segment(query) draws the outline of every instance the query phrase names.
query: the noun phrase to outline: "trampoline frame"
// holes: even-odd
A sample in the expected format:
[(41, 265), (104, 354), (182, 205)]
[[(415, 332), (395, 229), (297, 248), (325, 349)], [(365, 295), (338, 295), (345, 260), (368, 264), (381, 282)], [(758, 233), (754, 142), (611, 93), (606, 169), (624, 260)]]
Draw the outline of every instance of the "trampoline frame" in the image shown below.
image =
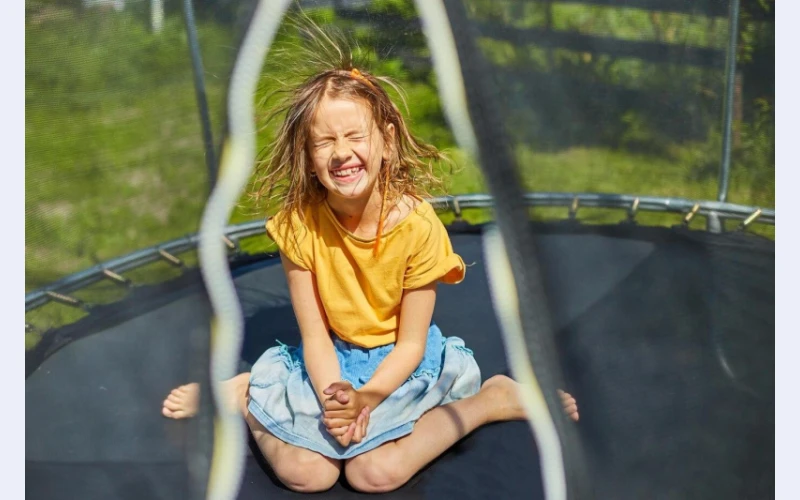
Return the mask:
[[(680, 225), (689, 226), (696, 215), (706, 217), (708, 229), (714, 232), (722, 232), (716, 220), (723, 219), (740, 220), (738, 230), (744, 230), (754, 223), (775, 225), (775, 210), (718, 201), (696, 201), (680, 198), (593, 193), (532, 192), (525, 194), (525, 203), (531, 207), (567, 207), (569, 219), (578, 221), (577, 212), (582, 207), (626, 210), (627, 216), (620, 223), (635, 223), (638, 211), (657, 212), (667, 212), (681, 214)], [(89, 311), (93, 306), (67, 294), (108, 279), (124, 287), (137, 286), (122, 274), (160, 260), (179, 268), (187, 268), (178, 255), (197, 248), (199, 234), (195, 233), (114, 258), (73, 274), (26, 294), (25, 299), (25, 311), (29, 312), (53, 301)], [(428, 200), (437, 210), (454, 214), (457, 220), (462, 221), (463, 210), (476, 209), (491, 209), (494, 205), (493, 196), (486, 194), (463, 194), (435, 197)], [(239, 241), (265, 233), (265, 220), (259, 219), (228, 226), (222, 243), (228, 247), (232, 259), (241, 253)], [(36, 330), (35, 326), (26, 324), (26, 329)]]
[[(687, 227), (697, 214), (706, 217), (708, 230), (715, 233), (724, 232), (723, 219), (741, 220), (738, 230), (743, 230), (753, 222), (775, 225), (775, 210), (726, 202), (730, 173), (730, 165), (734, 76), (736, 68), (735, 54), (738, 30), (739, 0), (730, 0), (728, 15), (730, 24), (730, 34), (726, 50), (726, 64), (725, 101), (723, 121), (724, 132), (718, 189), (718, 201), (694, 201), (677, 197), (636, 196), (628, 194), (537, 192), (525, 193), (525, 203), (532, 207), (568, 207), (568, 219), (576, 219), (579, 207), (618, 209), (627, 210), (627, 222), (634, 222), (637, 211), (680, 213), (684, 215), (682, 224)], [(162, 259), (179, 268), (186, 267), (177, 255), (197, 248), (199, 233), (189, 235), (111, 259), (25, 294), (25, 311), (29, 312), (52, 301), (88, 310), (91, 306), (67, 294), (107, 279), (127, 288), (135, 285), (121, 274)], [(197, 36), (197, 29), (191, 2), (183, 2), (183, 11), (191, 61), (210, 184), (212, 188), (216, 178), (216, 158), (209, 118), (202, 63)], [(429, 200), (437, 209), (450, 210), (460, 221), (463, 209), (493, 208), (493, 196), (485, 194), (461, 194), (457, 195), (435, 197)], [(239, 253), (238, 240), (265, 233), (262, 219), (229, 226), (225, 231), (224, 242), (232, 253)], [(350, 10), (336, 4), (336, 14), (352, 18)], [(37, 330), (34, 326), (26, 324), (26, 330)]]

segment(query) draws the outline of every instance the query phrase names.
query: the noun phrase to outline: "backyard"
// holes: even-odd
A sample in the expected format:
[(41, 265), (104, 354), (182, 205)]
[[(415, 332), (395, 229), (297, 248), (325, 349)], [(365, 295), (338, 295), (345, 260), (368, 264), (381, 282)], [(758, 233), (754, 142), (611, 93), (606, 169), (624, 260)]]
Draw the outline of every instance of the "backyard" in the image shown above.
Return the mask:
[[(26, 219), (25, 223), (26, 293), (102, 261), (197, 231), (209, 185), (185, 26), (180, 11), (166, 13), (163, 30), (154, 34), (140, 10), (84, 10), (68, 2), (28, 2), (26, 17)], [(718, 103), (710, 107), (709, 127), (696, 137), (675, 140), (641, 113), (626, 112), (614, 123), (587, 124), (591, 128), (620, 131), (606, 141), (553, 140), (546, 145), (519, 139), (513, 143), (526, 190), (569, 192), (597, 192), (680, 197), (695, 200), (716, 200), (722, 141)], [(427, 56), (421, 34), (410, 35), (405, 54), (382, 54), (381, 34), (355, 28), (375, 72), (393, 77), (406, 89), (409, 119), (417, 135), (450, 152), (457, 169), (445, 172), (448, 194), (487, 192), (479, 168), (459, 150), (443, 116), (432, 71), (410, 65), (403, 55)], [(736, 122), (729, 202), (768, 208), (774, 207), (774, 83), (771, 91), (743, 91), (741, 112)], [(523, 51), (485, 43), (487, 56), (502, 68), (541, 61), (537, 71), (573, 75), (590, 70), (640, 88), (672, 84), (664, 80), (669, 72), (647, 74), (647, 66), (562, 51)], [(653, 39), (666, 44), (679, 28), (695, 33), (680, 16), (656, 18), (629, 8), (613, 19), (592, 7), (554, 9), (546, 20), (538, 11), (517, 13), (521, 27), (547, 21), (549, 28), (580, 31), (582, 18), (614, 20), (586, 28), (624, 39), (651, 26)], [(218, 143), (223, 125), (226, 80), (236, 53), (236, 23), (221, 23), (200, 11), (198, 28), (212, 128)], [(53, 303), (27, 313), (26, 349), (36, 344), (41, 331), (82, 317), (86, 312)], [(124, 296), (125, 290), (112, 283), (101, 283), (75, 294), (89, 303), (110, 302)], [(158, 263), (125, 275), (137, 283), (159, 282), (181, 273), (166, 263)], [(764, 42), (743, 23), (743, 69), (760, 61)], [(690, 40), (695, 45), (718, 49), (725, 41), (724, 24), (709, 22), (702, 28), (707, 36)], [(234, 223), (265, 217), (272, 207), (255, 207), (246, 195), (230, 220)], [(268, 59), (259, 100), (285, 76), (283, 66)], [(624, 212), (586, 209), (580, 215), (589, 223), (614, 223), (624, 218)], [(408, 1), (382, 1), (375, 8), (398, 18), (414, 16)], [(638, 217), (642, 224), (672, 225), (679, 221), (677, 214), (642, 214)], [(540, 209), (532, 215), (539, 218), (564, 218), (567, 209)], [(285, 28), (276, 45), (285, 48), (299, 42), (295, 33)], [(265, 237), (246, 242), (247, 251), (266, 250), (269, 244)], [(774, 239), (772, 226), (754, 226), (752, 231)], [(491, 217), (487, 212), (466, 213), (467, 220), (478, 221)], [(335, 15), (330, 8), (313, 13), (319, 19), (333, 20)], [(259, 138), (263, 148), (273, 128), (267, 126)], [(180, 256), (190, 268), (196, 263), (192, 253)], [(698, 72), (698, 82), (707, 81), (709, 73)]]

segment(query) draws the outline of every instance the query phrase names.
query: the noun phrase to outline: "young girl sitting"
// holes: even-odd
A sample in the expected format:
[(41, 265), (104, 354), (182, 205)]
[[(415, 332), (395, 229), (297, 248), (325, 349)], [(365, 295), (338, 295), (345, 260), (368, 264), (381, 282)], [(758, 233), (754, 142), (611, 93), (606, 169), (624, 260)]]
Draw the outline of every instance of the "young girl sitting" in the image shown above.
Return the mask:
[[(267, 222), (267, 232), (278, 245), (302, 341), (300, 347), (277, 346), (266, 351), (249, 372), (226, 382), (231, 397), (244, 416), (258, 446), (280, 480), (291, 490), (307, 492), (329, 490), (343, 470), (350, 485), (363, 493), (394, 490), (463, 437), (486, 423), (526, 418), (517, 396), (518, 384), (502, 374), (484, 381), (472, 353), (457, 336), (445, 337), (432, 320), (438, 282), (456, 284), (465, 278), (465, 262), (453, 250), (447, 232), (430, 204), (423, 200), (419, 180), (432, 178), (431, 162), (440, 158), (436, 149), (415, 139), (382, 85), (392, 83), (344, 64), (312, 76), (291, 94), (285, 117), (265, 168), (264, 187), (286, 186), (281, 211)], [(162, 405), (165, 417), (186, 418), (196, 412), (198, 387), (192, 384), (175, 388)], [(575, 420), (579, 419), (574, 399), (561, 392), (565, 410)]]

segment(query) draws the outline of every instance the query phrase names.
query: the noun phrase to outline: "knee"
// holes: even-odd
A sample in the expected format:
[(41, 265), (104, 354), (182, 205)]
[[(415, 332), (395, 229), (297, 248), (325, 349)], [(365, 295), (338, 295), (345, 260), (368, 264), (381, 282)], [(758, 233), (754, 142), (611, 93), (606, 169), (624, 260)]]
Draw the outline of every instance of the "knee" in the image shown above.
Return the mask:
[(308, 493), (328, 491), (338, 480), (340, 470), (337, 465), (321, 455), (307, 450), (295, 449), (281, 455), (272, 467), (279, 480), (288, 488), (297, 492)]
[(385, 455), (381, 457), (372, 456), (368, 453), (354, 458), (345, 465), (345, 474), (349, 484), (356, 490), (365, 493), (382, 493), (392, 491), (399, 488), (408, 481), (401, 463)]

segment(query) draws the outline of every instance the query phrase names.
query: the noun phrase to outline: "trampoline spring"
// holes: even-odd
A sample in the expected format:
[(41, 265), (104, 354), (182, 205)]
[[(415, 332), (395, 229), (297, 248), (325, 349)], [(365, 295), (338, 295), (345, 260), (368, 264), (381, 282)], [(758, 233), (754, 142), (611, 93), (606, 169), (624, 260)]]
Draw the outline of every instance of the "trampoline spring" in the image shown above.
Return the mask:
[(570, 207), (569, 212), (569, 219), (573, 220), (577, 217), (576, 216), (579, 206), (580, 201), (578, 196), (575, 196)]
[(635, 222), (636, 215), (639, 207), (640, 201), (639, 197), (636, 197), (632, 203), (628, 210), (628, 218), (629, 222)]
[(51, 291), (46, 291), (45, 293), (48, 297), (54, 301), (67, 305), (74, 307), (81, 308), (85, 308), (85, 304), (80, 300), (70, 296)]
[(103, 269), (103, 275), (115, 282), (122, 285), (127, 286), (131, 286), (131, 281), (128, 279), (116, 273), (109, 269)]
[(236, 248), (236, 244), (226, 236), (224, 234), (222, 238), (224, 240), (223, 241), (230, 250), (235, 250)]
[(745, 229), (762, 215), (762, 209), (758, 208), (755, 211), (739, 224), (738, 229), (740, 231)]
[(691, 221), (698, 212), (700, 208), (700, 204), (696, 203), (692, 208), (690, 212), (685, 216), (683, 220), (683, 224), (684, 226), (688, 226), (689, 225)]
[(453, 206), (453, 210), (455, 215), (455, 219), (460, 221), (461, 219), (462, 221), (462, 213), (460, 205), (458, 198), (454, 197), (453, 199), (452, 197)]
[(163, 258), (168, 262), (177, 267), (183, 267), (183, 262), (177, 257), (162, 249), (158, 250), (159, 255)]

